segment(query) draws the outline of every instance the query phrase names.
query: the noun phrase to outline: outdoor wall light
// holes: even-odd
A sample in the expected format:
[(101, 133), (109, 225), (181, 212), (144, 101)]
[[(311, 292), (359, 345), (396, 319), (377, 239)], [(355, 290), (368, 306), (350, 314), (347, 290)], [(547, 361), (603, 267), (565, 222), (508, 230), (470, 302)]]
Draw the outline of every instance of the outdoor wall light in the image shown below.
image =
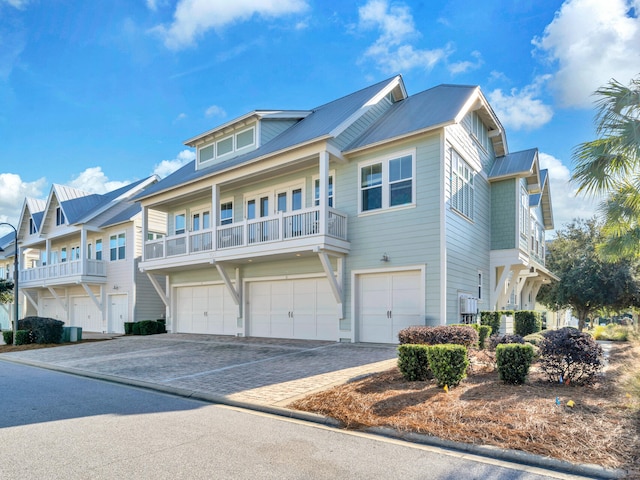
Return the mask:
[(390, 260), (390, 259), (389, 255), (385, 252), (382, 256), (380, 260), (380, 261), (385, 262), (389, 262)]

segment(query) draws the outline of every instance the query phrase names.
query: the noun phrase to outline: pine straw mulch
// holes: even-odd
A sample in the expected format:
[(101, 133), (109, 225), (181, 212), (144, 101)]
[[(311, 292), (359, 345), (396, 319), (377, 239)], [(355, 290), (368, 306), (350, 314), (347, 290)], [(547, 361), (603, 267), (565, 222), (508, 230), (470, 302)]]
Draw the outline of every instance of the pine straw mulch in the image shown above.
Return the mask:
[[(628, 393), (628, 382), (632, 375), (637, 375), (640, 362), (640, 346), (624, 343), (613, 345), (607, 366), (595, 385), (579, 386), (549, 383), (544, 375), (533, 366), (526, 384), (518, 386), (505, 385), (499, 380), (492, 352), (471, 350), (468, 377), (458, 386), (446, 392), (433, 381), (409, 382), (404, 380), (397, 367), (307, 397), (293, 403), (288, 407), (332, 417), (341, 422), (345, 428), (387, 427), (403, 431), (422, 433), (453, 441), (518, 450), (577, 463), (594, 464), (609, 468), (626, 469), (633, 478), (640, 478), (640, 395)], [(572, 409), (565, 405), (570, 399), (576, 403)], [(560, 401), (560, 406), (556, 405), (556, 396)]]
[(62, 343), (56, 344), (52, 343), (46, 344), (36, 344), (12, 345), (0, 344), (0, 353), (6, 353), (47, 348), (75, 345), (86, 343), (99, 342), (109, 340), (107, 339), (84, 339), (77, 342), (67, 343)]

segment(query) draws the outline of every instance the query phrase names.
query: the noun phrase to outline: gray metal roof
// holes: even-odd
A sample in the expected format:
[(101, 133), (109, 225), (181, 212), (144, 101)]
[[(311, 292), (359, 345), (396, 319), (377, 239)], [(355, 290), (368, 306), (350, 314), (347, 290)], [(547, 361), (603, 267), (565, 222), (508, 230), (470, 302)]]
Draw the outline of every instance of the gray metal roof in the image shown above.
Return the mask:
[(493, 179), (521, 175), (531, 172), (537, 158), (538, 152), (537, 148), (511, 153), (497, 158), (496, 159), (489, 174), (489, 179)]
[(101, 229), (102, 228), (115, 225), (125, 222), (129, 221), (136, 215), (141, 211), (141, 205), (137, 203), (132, 204), (122, 211), (109, 219), (100, 225)]
[(478, 87), (474, 86), (450, 85), (440, 85), (409, 97), (394, 104), (372, 127), (368, 129), (345, 149), (346, 152), (366, 146), (446, 124), (454, 122), (457, 116)]
[(195, 160), (184, 166), (156, 184), (148, 188), (135, 198), (139, 199), (174, 187), (194, 180), (244, 163), (301, 144), (325, 137), (355, 112), (362, 107), (382, 89), (398, 77), (394, 77), (370, 86), (346, 96), (313, 109), (312, 113), (295, 124), (270, 141), (255, 150), (200, 170), (195, 169)]

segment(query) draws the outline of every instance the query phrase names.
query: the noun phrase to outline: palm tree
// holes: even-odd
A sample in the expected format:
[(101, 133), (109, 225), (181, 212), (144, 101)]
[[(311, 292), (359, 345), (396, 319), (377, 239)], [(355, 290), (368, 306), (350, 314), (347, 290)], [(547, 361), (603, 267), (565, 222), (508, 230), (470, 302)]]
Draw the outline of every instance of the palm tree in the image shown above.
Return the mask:
[(575, 166), (572, 176), (572, 181), (578, 184), (578, 193), (589, 195), (602, 195), (606, 198), (600, 207), (605, 219), (603, 230), (606, 240), (598, 250), (604, 257), (621, 258), (629, 255), (640, 256), (640, 75), (626, 86), (615, 80), (611, 80), (608, 84), (594, 92), (598, 95), (596, 120), (598, 139), (578, 145), (573, 154)]

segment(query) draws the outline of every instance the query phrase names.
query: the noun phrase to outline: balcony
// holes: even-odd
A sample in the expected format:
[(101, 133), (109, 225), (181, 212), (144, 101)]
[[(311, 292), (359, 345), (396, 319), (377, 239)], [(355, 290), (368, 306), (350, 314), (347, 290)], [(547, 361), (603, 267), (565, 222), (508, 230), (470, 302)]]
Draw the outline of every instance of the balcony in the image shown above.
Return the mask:
[(58, 285), (88, 281), (102, 283), (106, 282), (107, 262), (102, 260), (86, 259), (82, 260), (77, 260), (20, 270), (20, 286), (26, 288), (47, 285)]
[[(143, 267), (147, 268), (166, 263), (156, 261), (175, 258), (188, 264), (199, 261), (208, 262), (212, 260), (228, 260), (283, 253), (287, 251), (309, 250), (315, 247), (332, 247), (339, 251), (346, 252), (350, 248), (347, 239), (347, 215), (329, 207), (325, 229), (321, 228), (319, 206), (292, 212), (281, 212), (275, 215), (224, 225), (209, 229), (190, 232), (145, 242)], [(190, 256), (187, 261), (183, 256)]]

